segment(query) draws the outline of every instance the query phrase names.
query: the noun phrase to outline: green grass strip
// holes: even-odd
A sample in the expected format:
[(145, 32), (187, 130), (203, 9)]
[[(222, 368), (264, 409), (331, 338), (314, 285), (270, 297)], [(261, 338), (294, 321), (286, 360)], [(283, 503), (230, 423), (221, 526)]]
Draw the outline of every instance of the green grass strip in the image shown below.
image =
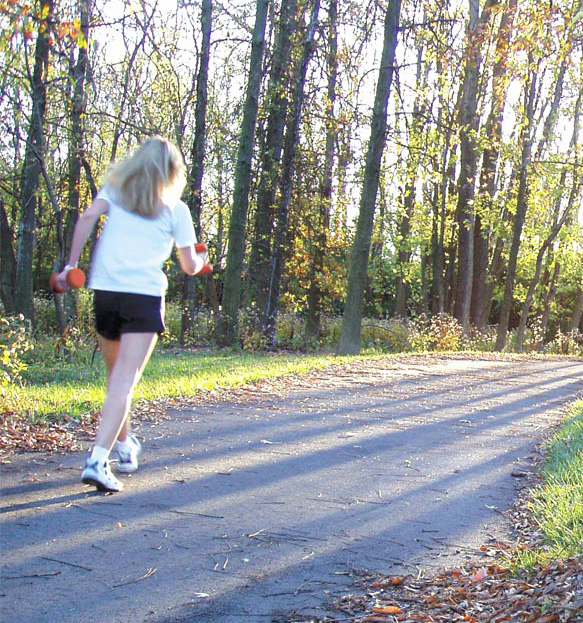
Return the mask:
[[(275, 378), (290, 374), (302, 374), (314, 369), (321, 369), (339, 361), (332, 356), (270, 355), (242, 352), (209, 352), (171, 351), (161, 349), (155, 352), (134, 394), (134, 401), (152, 401), (192, 396), (205, 391), (234, 388), (257, 380)], [(101, 356), (97, 356), (94, 361), (78, 361), (66, 364), (63, 360), (49, 360), (31, 363), (26, 371), (23, 387), (7, 387), (3, 399), (6, 410), (39, 422), (49, 418), (59, 418), (65, 415), (78, 418), (100, 407), (105, 395), (105, 374)]]
[(547, 460), (542, 471), (543, 483), (532, 490), (528, 507), (544, 539), (541, 549), (528, 550), (519, 554), (516, 561), (517, 566), (526, 569), (555, 560), (566, 559), (583, 553), (583, 401), (578, 401), (572, 408), (562, 427), (552, 438), (549, 443)]

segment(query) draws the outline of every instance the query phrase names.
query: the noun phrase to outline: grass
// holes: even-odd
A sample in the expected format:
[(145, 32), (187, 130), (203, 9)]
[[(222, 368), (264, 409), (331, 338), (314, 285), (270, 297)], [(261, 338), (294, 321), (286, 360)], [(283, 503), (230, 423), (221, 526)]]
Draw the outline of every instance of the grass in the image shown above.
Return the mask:
[[(269, 355), (243, 352), (189, 351), (178, 351), (159, 349), (154, 354), (134, 394), (135, 401), (151, 401), (193, 396), (201, 392), (223, 388), (228, 389), (261, 379), (274, 378), (293, 373), (304, 373), (310, 370), (324, 368), (334, 363), (335, 358), (331, 356), (312, 356), (288, 354)], [(3, 399), (7, 409), (37, 423), (51, 417), (57, 419), (65, 415), (78, 418), (99, 408), (104, 398), (105, 371), (100, 356), (92, 358), (90, 353), (78, 352), (76, 360), (68, 363), (61, 358), (39, 356), (38, 350), (24, 374), (22, 386), (10, 386), (6, 388)]]
[(540, 533), (542, 542), (539, 547), (517, 553), (514, 563), (518, 568), (531, 569), (539, 565), (580, 555), (583, 551), (583, 400), (574, 404), (564, 424), (549, 442), (547, 457), (542, 473), (543, 482), (531, 491), (527, 507)]

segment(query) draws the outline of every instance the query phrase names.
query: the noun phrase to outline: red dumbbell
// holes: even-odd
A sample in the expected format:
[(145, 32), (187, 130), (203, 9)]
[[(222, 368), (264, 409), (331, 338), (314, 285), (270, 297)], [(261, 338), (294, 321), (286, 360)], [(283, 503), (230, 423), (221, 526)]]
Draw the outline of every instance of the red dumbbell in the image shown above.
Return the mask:
[[(195, 276), (202, 276), (210, 274), (213, 272), (213, 266), (210, 264), (205, 264), (201, 270)], [(195, 246), (195, 251), (197, 254), (206, 253), (208, 252), (208, 246), (204, 243), (197, 243)]]
[[(84, 272), (78, 268), (73, 268), (66, 273), (66, 281), (70, 288), (78, 289), (84, 286), (86, 279)], [(49, 282), (51, 290), (56, 293), (64, 293), (66, 290), (59, 287), (56, 282), (59, 273), (55, 273), (50, 278)]]

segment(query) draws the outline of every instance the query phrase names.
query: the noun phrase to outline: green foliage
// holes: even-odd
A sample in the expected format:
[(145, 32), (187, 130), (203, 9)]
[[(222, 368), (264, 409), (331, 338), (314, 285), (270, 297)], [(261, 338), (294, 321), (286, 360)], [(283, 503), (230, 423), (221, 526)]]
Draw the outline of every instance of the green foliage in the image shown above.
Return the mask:
[(282, 318), (279, 319), (276, 334), (276, 339), (278, 344), (284, 344), (287, 349), (294, 351), (303, 350), (305, 341), (304, 338), (304, 326), (303, 319), (297, 316), (289, 314), (285, 314)]
[[(428, 3), (403, 5), (403, 24), (417, 24), (416, 29), (402, 29), (402, 73), (389, 101), (393, 121), (385, 147), (366, 296), (362, 346), (389, 350), (491, 347), (489, 331), (462, 341), (448, 321), (415, 319), (412, 326), (384, 321), (393, 314), (397, 274), (403, 274), (408, 286), (408, 309), (416, 314), (426, 310), (435, 233), (443, 236), (441, 243), (455, 250), (458, 232), (455, 217), (457, 201), (456, 166), (459, 155), (459, 101), (457, 85), (461, 84), (467, 45), (460, 26), (467, 17), (465, 8)], [(380, 13), (353, 2), (338, 21), (338, 74), (334, 114), (330, 115), (325, 64), (308, 76), (292, 194), (288, 248), (280, 302), (284, 315), (278, 326), (278, 343), (290, 349), (304, 348), (301, 325), (310, 285), (319, 286), (324, 325), (322, 346), (327, 349), (337, 343), (338, 315), (344, 303), (354, 223), (362, 181), (363, 155), (370, 122), (368, 111), (377, 68), (375, 50), (380, 38)], [(500, 238), (503, 270), (495, 275), (494, 299), (501, 301), (516, 198), (516, 175), (524, 123), (523, 103), (530, 52), (541, 76), (533, 134), (549, 140), (528, 171), (529, 205), (518, 261), (513, 315), (525, 296), (541, 243), (548, 236), (558, 205), (563, 205), (579, 174), (576, 148), (568, 145), (581, 81), (578, 41), (581, 24), (571, 4), (563, 0), (541, 10), (538, 3), (527, 2), (517, 17), (506, 49), (494, 53), (498, 31), (494, 26), (483, 30), (483, 92), (478, 109), (482, 130), (475, 147), (478, 163), (487, 146), (499, 149), (494, 198), (478, 192), (474, 205), (492, 243)], [(200, 28), (187, 5), (148, 7), (137, 4), (122, 22), (110, 20), (89, 50), (92, 78), (86, 83), (86, 110), (83, 115), (86, 166), (80, 180), (81, 209), (91, 201), (87, 172), (91, 172), (98, 186), (112, 155), (120, 159), (147, 134), (160, 131), (180, 143), (190, 166), (196, 106), (192, 78), (200, 43)], [(214, 38), (208, 95), (202, 227), (219, 264), (224, 257), (232, 201), (247, 61), (246, 32), (251, 4), (225, 12), (220, 7), (213, 19)], [(0, 170), (5, 183), (0, 190), (15, 248), (22, 206), (17, 202), (32, 93), (30, 81), (35, 37), (45, 19), (29, 1), (5, 8), (10, 24), (0, 36), (0, 51), (4, 79), (2, 127), (5, 138), (0, 155)], [(52, 34), (44, 131), (47, 149), (44, 164), (68, 234), (69, 191), (71, 108), (70, 64), (85, 45), (79, 29), (77, 4), (56, 3)], [(566, 330), (582, 275), (581, 228), (574, 213), (557, 239), (553, 254), (561, 269), (547, 335), (558, 335), (547, 347), (550, 352), (576, 352), (577, 340), (555, 332)], [(58, 247), (57, 220), (43, 180), (38, 189), (38, 235), (33, 268), (36, 292), (35, 335), (56, 335), (57, 329), (52, 298), (42, 298)], [(214, 319), (203, 311), (195, 317), (192, 333), (181, 337), (181, 311), (169, 303), (163, 345), (210, 343), (214, 337)], [(504, 96), (504, 132), (497, 140), (487, 133), (486, 120), (493, 97), (492, 64), (498, 53), (507, 54), (505, 75), (496, 88), (512, 87)], [(61, 341), (70, 356), (83, 335), (92, 333), (85, 293), (80, 293), (74, 330)], [(547, 132), (543, 125), (561, 62), (569, 57), (557, 123)], [(243, 319), (241, 339), (246, 350), (262, 350), (267, 345), (253, 318)], [(332, 129), (336, 138), (330, 194), (324, 192), (326, 131)], [(264, 91), (261, 95), (255, 161), (260, 163), (268, 106)], [(543, 342), (534, 320), (528, 332), (526, 349), (537, 351)], [(536, 289), (530, 319), (542, 314), (545, 287)], [(174, 268), (169, 274), (169, 298), (179, 294), (182, 279)], [(447, 251), (442, 276), (456, 268), (455, 253)], [(407, 206), (412, 222), (404, 235), (397, 226)], [(314, 257), (324, 248), (324, 264), (314, 276)], [(320, 45), (322, 61), (331, 45), (323, 31)], [(219, 299), (224, 295), (221, 270), (215, 274)], [(398, 266), (398, 250), (410, 252), (409, 260)], [(257, 185), (253, 182), (249, 198), (251, 217)], [(414, 200), (409, 206), (404, 195), (414, 187)], [(88, 265), (89, 244), (84, 251), (81, 264)], [(167, 25), (181, 23), (180, 33)], [(416, 73), (417, 55), (423, 63)]]
[[(96, 337), (94, 328), (93, 311), (93, 293), (86, 289), (81, 289), (69, 295), (75, 297), (75, 310), (76, 314), (75, 318), (70, 321), (68, 331), (74, 326), (76, 332), (85, 337), (87, 340), (95, 342)], [(58, 337), (59, 331), (54, 300), (52, 295), (43, 295), (42, 293), (34, 298), (35, 315), (34, 332), (35, 337), (48, 337), (53, 336)]]
[(377, 317), (381, 318), (390, 316), (394, 311), (394, 304), (396, 285), (396, 279), (398, 272), (397, 257), (390, 258), (381, 258), (374, 261), (370, 272), (369, 279), (370, 284), (366, 294), (366, 315), (372, 317)]
[[(76, 299), (76, 318), (67, 328), (63, 336), (59, 336), (54, 302), (51, 297), (35, 297), (35, 327), (34, 334), (42, 344), (43, 338), (49, 339), (54, 346), (55, 352), (69, 352), (69, 357), (79, 348), (81, 353), (86, 345), (94, 349), (97, 339), (94, 327), (93, 310), (93, 295), (91, 291), (82, 289), (75, 293)], [(200, 309), (196, 314), (192, 323), (192, 328), (185, 336), (185, 346), (194, 346), (207, 345), (212, 342), (214, 331), (213, 316), (205, 309)], [(161, 337), (161, 344), (165, 347), (177, 346), (180, 342), (182, 319), (182, 308), (179, 301), (166, 300), (165, 319), (166, 331)]]
[(22, 380), (22, 375), (27, 366), (22, 357), (25, 352), (34, 348), (31, 339), (30, 323), (21, 315), (10, 317), (0, 316), (0, 388), (4, 395), (4, 388), (9, 385), (21, 384)]

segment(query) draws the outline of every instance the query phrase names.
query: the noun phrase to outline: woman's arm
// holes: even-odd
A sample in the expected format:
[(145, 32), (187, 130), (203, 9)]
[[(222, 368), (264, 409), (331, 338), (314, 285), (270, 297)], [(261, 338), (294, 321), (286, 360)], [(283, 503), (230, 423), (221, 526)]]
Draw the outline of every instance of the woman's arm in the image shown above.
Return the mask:
[(107, 201), (103, 199), (95, 199), (90, 206), (79, 217), (75, 225), (73, 234), (68, 263), (63, 270), (56, 278), (57, 285), (62, 289), (68, 289), (68, 285), (66, 281), (67, 272), (72, 268), (76, 267), (79, 261), (84, 246), (100, 217), (108, 211), (109, 205)]
[(91, 206), (80, 215), (76, 223), (73, 234), (68, 264), (73, 267), (77, 265), (83, 248), (89, 236), (93, 230), (97, 222), (102, 215), (107, 213), (109, 205), (104, 199), (97, 199), (92, 202)]
[(203, 267), (207, 263), (208, 253), (203, 253), (199, 254), (195, 252), (194, 244), (186, 247), (182, 247), (177, 249), (179, 264), (184, 272), (189, 275), (196, 275)]

